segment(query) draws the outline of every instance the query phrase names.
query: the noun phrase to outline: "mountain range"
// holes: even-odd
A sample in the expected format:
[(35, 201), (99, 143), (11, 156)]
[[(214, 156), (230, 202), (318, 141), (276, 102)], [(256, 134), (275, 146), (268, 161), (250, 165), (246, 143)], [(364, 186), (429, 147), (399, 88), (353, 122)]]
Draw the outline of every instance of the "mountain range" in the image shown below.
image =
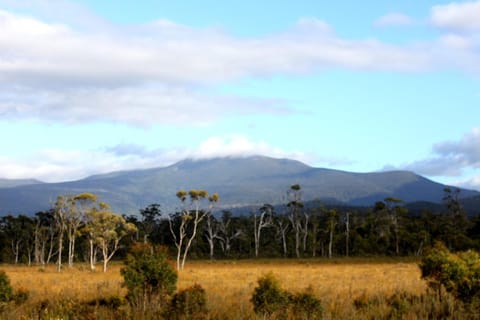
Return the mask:
[[(211, 193), (218, 192), (220, 196), (219, 207), (230, 208), (267, 203), (276, 204), (285, 203), (285, 195), (291, 185), (298, 184), (302, 187), (304, 201), (320, 200), (324, 203), (353, 206), (369, 206), (387, 197), (401, 198), (405, 203), (424, 202), (441, 203), (444, 192), (445, 185), (435, 182), (409, 171), (395, 171), (359, 173), (312, 167), (296, 160), (271, 158), (262, 156), (253, 156), (240, 158), (231, 157), (197, 160), (188, 159), (169, 166), (149, 169), (123, 171), (91, 176), (77, 181), (54, 183), (42, 183), (36, 180), (12, 180), (0, 179), (0, 214), (17, 213), (31, 214), (51, 207), (58, 195), (90, 192), (99, 195), (101, 200), (109, 203), (116, 213), (134, 214), (151, 203), (160, 203), (164, 211), (170, 212), (180, 205), (175, 195), (178, 190), (205, 189)], [(480, 199), (480, 192), (462, 189), (460, 194), (462, 198)]]

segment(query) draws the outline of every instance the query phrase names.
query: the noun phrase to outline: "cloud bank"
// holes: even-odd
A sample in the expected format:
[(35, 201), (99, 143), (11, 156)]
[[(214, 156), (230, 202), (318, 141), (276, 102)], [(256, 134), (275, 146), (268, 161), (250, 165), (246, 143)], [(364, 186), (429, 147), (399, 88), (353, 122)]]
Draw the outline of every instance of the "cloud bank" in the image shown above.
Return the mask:
[(192, 148), (181, 147), (169, 149), (149, 149), (139, 144), (120, 144), (100, 149), (84, 151), (72, 150), (68, 151), (56, 149), (46, 149), (28, 155), (22, 159), (13, 159), (6, 157), (0, 157), (0, 177), (13, 179), (34, 178), (46, 182), (55, 182), (77, 180), (94, 174), (136, 169), (143, 169), (166, 166), (187, 158), (196, 159), (207, 159), (217, 157), (243, 157), (255, 155), (261, 155), (273, 157), (294, 159), (308, 163), (315, 159), (313, 155), (298, 151), (286, 151), (270, 145), (263, 141), (254, 141), (244, 136), (235, 134), (219, 137), (211, 137)]
[[(416, 172), (423, 175), (437, 177), (460, 177), (466, 170), (473, 170), (474, 172), (480, 168), (480, 128), (474, 128), (472, 131), (466, 134), (458, 141), (446, 141), (435, 144), (432, 149), (432, 157), (405, 164), (398, 167), (399, 168)], [(465, 181), (458, 181), (459, 185), (480, 189), (480, 175)]]
[[(303, 18), (290, 28), (282, 32), (261, 37), (239, 38), (216, 29), (197, 29), (166, 20), (158, 20), (148, 24), (127, 26), (114, 25), (83, 13), (88, 21), (94, 21), (95, 29), (86, 28), (79, 23), (67, 23), (56, 16), (43, 19), (3, 10), (0, 15), (0, 115), (16, 119), (35, 119), (68, 123), (98, 121), (110, 121), (138, 125), (149, 125), (167, 123), (202, 123), (215, 121), (224, 114), (252, 113), (257, 114), (276, 114), (294, 110), (285, 101), (220, 95), (215, 92), (218, 84), (230, 83), (244, 78), (313, 73), (332, 68), (374, 71), (419, 72), (440, 66), (439, 60), (449, 60), (448, 56), (436, 57), (435, 44), (413, 44), (409, 46), (396, 46), (373, 39), (352, 40), (339, 37), (326, 22), (313, 18)], [(405, 16), (391, 15), (383, 18), (383, 23), (407, 22)], [(190, 116), (200, 111), (201, 117)]]

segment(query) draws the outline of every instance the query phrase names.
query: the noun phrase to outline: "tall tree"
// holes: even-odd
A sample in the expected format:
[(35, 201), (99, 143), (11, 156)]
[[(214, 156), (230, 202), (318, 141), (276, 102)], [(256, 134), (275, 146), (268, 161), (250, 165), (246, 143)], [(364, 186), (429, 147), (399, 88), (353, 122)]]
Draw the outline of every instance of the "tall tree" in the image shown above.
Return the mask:
[(91, 236), (94, 240), (94, 244), (98, 245), (102, 254), (103, 262), (103, 272), (107, 272), (107, 265), (118, 249), (121, 239), (130, 234), (134, 233), (137, 229), (135, 225), (131, 223), (127, 223), (123, 217), (117, 214), (108, 211), (108, 207), (103, 206), (104, 210), (92, 210), (88, 213), (89, 217), (87, 226)]
[[(174, 230), (173, 223), (174, 217), (170, 217), (169, 222), (171, 233), (174, 239), (177, 250), (177, 255), (176, 262), (177, 270), (183, 270), (191, 245), (197, 234), (198, 225), (210, 214), (213, 204), (219, 201), (219, 195), (216, 193), (209, 197), (207, 190), (193, 190), (193, 189), (188, 192), (181, 190), (176, 193), (177, 198), (181, 201), (181, 210), (177, 217), (179, 221), (178, 230)], [(202, 209), (201, 206), (202, 202), (207, 200), (209, 203), (209, 207)], [(186, 203), (187, 199), (191, 200), (189, 204)]]
[(55, 223), (57, 231), (58, 237), (58, 247), (57, 266), (57, 270), (59, 273), (62, 269), (62, 259), (63, 243), (64, 237), (67, 227), (67, 219), (68, 213), (72, 206), (70, 197), (59, 195), (55, 203), (54, 208), (54, 213)]
[(443, 202), (447, 209), (447, 222), (445, 226), (446, 232), (446, 241), (449, 249), (462, 250), (466, 250), (470, 245), (470, 239), (466, 238), (467, 231), (469, 227), (469, 223), (462, 205), (460, 201), (460, 194), (461, 190), (457, 188), (453, 189), (447, 187), (444, 190)]
[(75, 252), (75, 244), (78, 233), (81, 226), (84, 221), (86, 215), (96, 206), (97, 196), (91, 193), (82, 193), (76, 195), (71, 198), (71, 205), (67, 213), (66, 222), (67, 220), (67, 229), (66, 229), (68, 241), (69, 241), (68, 248), (68, 264), (70, 268), (73, 267)]
[(215, 240), (218, 239), (220, 230), (219, 228), (219, 224), (217, 220), (212, 214), (208, 214), (206, 217), (205, 222), (205, 237), (208, 243), (209, 247), (209, 256), (211, 260), (214, 258), (214, 254)]
[[(290, 208), (289, 217), (292, 227), (295, 234), (295, 253), (297, 258), (301, 257), (300, 256), (300, 246), (303, 241), (305, 251), (306, 247), (306, 243), (308, 232), (308, 220), (309, 216), (302, 210), (304, 206), (302, 200), (302, 195), (301, 188), (299, 184), (292, 185), (287, 193), (288, 202), (287, 206)], [(303, 237), (301, 236), (303, 231)]]
[(244, 231), (240, 228), (232, 226), (232, 212), (224, 210), (218, 226), (218, 232), (216, 238), (220, 241), (220, 245), (225, 256), (228, 256), (230, 252), (233, 240), (238, 238), (244, 234)]
[(158, 227), (159, 219), (162, 214), (160, 204), (155, 203), (151, 204), (144, 209), (140, 209), (140, 214), (142, 218), (140, 223), (140, 227), (143, 234), (143, 242), (146, 244), (154, 231)]
[(289, 228), (289, 222), (285, 215), (279, 215), (275, 220), (275, 224), (277, 231), (280, 236), (281, 241), (282, 245), (283, 257), (287, 257), (288, 253), (287, 242), (287, 235)]
[(34, 263), (44, 265), (49, 263), (54, 254), (56, 231), (55, 225), (54, 210), (49, 210), (44, 212), (38, 212), (35, 214), (34, 245)]
[(338, 212), (334, 209), (328, 209), (330, 210), (326, 210), (326, 212), (328, 227), (327, 225), (329, 237), (328, 248), (328, 258), (332, 258), (333, 252), (333, 244), (335, 228), (337, 224), (338, 216)]
[(402, 225), (402, 217), (407, 213), (407, 209), (401, 205), (403, 202), (403, 200), (396, 198), (391, 197), (387, 197), (385, 200), (387, 212), (390, 218), (390, 222), (393, 228), (393, 232), (395, 245), (395, 253), (397, 256), (400, 255), (400, 236)]
[(253, 212), (254, 231), (255, 251), (255, 257), (258, 257), (259, 253), (260, 243), (262, 230), (273, 225), (273, 221), (274, 209), (272, 205), (268, 204), (264, 204), (259, 210), (259, 217), (255, 209)]

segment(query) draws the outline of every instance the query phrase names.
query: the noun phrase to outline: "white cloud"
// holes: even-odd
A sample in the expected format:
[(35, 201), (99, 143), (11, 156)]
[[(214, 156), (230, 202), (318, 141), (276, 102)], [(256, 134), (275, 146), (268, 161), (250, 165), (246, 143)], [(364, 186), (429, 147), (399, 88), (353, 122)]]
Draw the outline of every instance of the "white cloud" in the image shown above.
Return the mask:
[[(46, 0), (28, 0), (26, 7), (33, 7), (46, 18), (41, 19), (31, 15), (0, 11), (0, 116), (13, 119), (33, 119), (71, 123), (95, 121), (111, 121), (139, 125), (209, 123), (227, 115), (250, 114), (289, 114), (288, 102), (271, 99), (250, 99), (233, 96), (220, 96), (215, 93), (216, 85), (244, 78), (313, 73), (330, 68), (375, 71), (415, 72), (438, 68), (458, 68), (480, 73), (479, 56), (475, 45), (480, 42), (471, 36), (467, 38), (452, 34), (435, 41), (403, 46), (390, 45), (374, 39), (352, 40), (339, 37), (326, 22), (313, 18), (302, 18), (293, 26), (284, 32), (256, 38), (239, 38), (213, 28), (197, 29), (166, 20), (159, 20), (148, 24), (124, 26), (111, 24), (69, 2), (58, 0), (58, 12), (48, 15), (45, 10), (56, 3)], [(381, 23), (407, 23), (409, 18), (396, 12), (380, 18)], [(14, 8), (23, 7), (14, 1), (2, 0)], [(78, 8), (80, 14), (77, 18), (72, 17)], [(96, 28), (87, 28), (89, 21)], [(66, 18), (62, 18), (62, 11), (66, 12)]]
[(205, 159), (217, 157), (242, 157), (256, 155), (262, 155), (281, 158), (290, 158), (309, 163), (315, 156), (296, 151), (287, 151), (274, 147), (263, 141), (253, 141), (247, 137), (234, 134), (220, 137), (212, 137), (191, 148), (183, 147), (178, 147), (170, 149), (148, 149), (140, 145), (132, 144), (122, 144), (98, 150), (69, 151), (57, 149), (49, 149), (38, 151), (23, 158), (0, 157), (0, 177), (12, 179), (33, 178), (47, 182), (54, 182), (76, 180), (92, 175), (124, 170), (142, 169), (166, 166), (187, 158), (196, 159)]
[(165, 86), (158, 85), (153, 86), (110, 88), (68, 88), (58, 91), (48, 89), (33, 92), (25, 88), (18, 88), (6, 87), (0, 90), (0, 116), (13, 119), (40, 119), (44, 118), (48, 121), (56, 121), (68, 123), (107, 121), (140, 125), (152, 125), (160, 123), (183, 125), (197, 125), (206, 124), (223, 117), (245, 115), (253, 113), (287, 115), (293, 112), (286, 101), (275, 99), (245, 98), (233, 96), (205, 94), (184, 86)]
[(434, 6), (431, 11), (431, 20), (434, 25), (438, 27), (462, 31), (471, 31), (480, 30), (480, 1), (471, 1), (467, 2), (453, 2), (449, 4)]
[[(298, 74), (332, 67), (349, 68), (361, 70), (386, 70), (409, 71), (427, 68), (430, 62), (421, 49), (390, 46), (374, 40), (348, 40), (339, 38), (325, 22), (312, 18), (303, 18), (289, 31), (260, 38), (237, 38), (215, 29), (196, 29), (169, 21), (161, 20), (148, 24), (124, 27), (97, 23), (98, 29), (94, 31), (68, 24), (41, 20), (30, 16), (0, 10), (0, 113), (5, 116), (69, 122), (108, 120), (129, 123), (154, 123), (191, 122), (194, 112), (201, 122), (212, 121), (221, 116), (219, 105), (227, 106), (225, 111), (242, 110), (246, 113), (285, 112), (284, 106), (264, 100), (217, 96), (203, 93), (205, 88), (211, 90), (217, 84), (245, 77), (270, 76), (281, 74)], [(258, 105), (268, 105), (264, 109)], [(210, 109), (214, 111), (199, 113)]]
[(475, 176), (475, 177), (467, 179), (468, 180), (461, 180), (453, 182), (452, 185), (454, 185), (468, 189), (480, 190), (480, 176)]
[(392, 12), (394, 13), (389, 13), (377, 19), (374, 23), (374, 25), (378, 27), (393, 26), (409, 26), (414, 24), (414, 20), (410, 17), (404, 14), (400, 13)]
[(433, 146), (433, 156), (427, 159), (417, 161), (399, 166), (403, 169), (412, 171), (429, 176), (461, 176), (466, 169), (476, 169), (480, 168), (480, 128), (474, 128), (470, 133), (466, 134), (458, 141), (449, 141), (438, 143)]

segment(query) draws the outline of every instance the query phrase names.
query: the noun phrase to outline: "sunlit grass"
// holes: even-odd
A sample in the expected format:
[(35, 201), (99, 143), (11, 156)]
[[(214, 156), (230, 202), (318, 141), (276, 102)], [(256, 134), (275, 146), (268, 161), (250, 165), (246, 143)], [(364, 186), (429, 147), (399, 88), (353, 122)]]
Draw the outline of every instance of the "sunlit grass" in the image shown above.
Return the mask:
[[(420, 272), (416, 262), (411, 260), (373, 259), (323, 260), (286, 260), (280, 260), (198, 261), (189, 261), (183, 271), (179, 273), (178, 289), (182, 289), (197, 283), (206, 289), (212, 318), (220, 318), (225, 317), (242, 319), (254, 317), (250, 300), (258, 278), (265, 273), (272, 272), (280, 281), (283, 288), (293, 292), (301, 291), (308, 287), (312, 288), (315, 295), (321, 300), (325, 310), (330, 314), (342, 315), (352, 311), (352, 301), (359, 296), (389, 295), (395, 292), (406, 292), (417, 294), (425, 293), (426, 285), (420, 278)], [(122, 278), (120, 274), (121, 263), (111, 264), (107, 273), (90, 271), (87, 265), (77, 265), (70, 269), (66, 266), (60, 274), (53, 265), (45, 268), (7, 265), (0, 266), (10, 278), (14, 289), (24, 288), (30, 292), (29, 303), (37, 303), (45, 299), (53, 300), (64, 298), (73, 298), (86, 301), (104, 297), (116, 296), (123, 297), (126, 292), (122, 285)]]

